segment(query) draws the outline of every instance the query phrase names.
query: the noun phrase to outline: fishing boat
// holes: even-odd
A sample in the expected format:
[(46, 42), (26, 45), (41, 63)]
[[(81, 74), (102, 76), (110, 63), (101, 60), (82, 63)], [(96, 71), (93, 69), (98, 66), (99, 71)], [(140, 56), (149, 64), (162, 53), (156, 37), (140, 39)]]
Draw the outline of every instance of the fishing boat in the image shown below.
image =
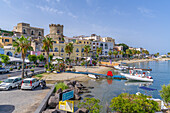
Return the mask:
[(96, 79), (100, 78), (97, 76), (92, 74), (88, 74), (88, 77)]
[(134, 81), (142, 81), (149, 82), (153, 82), (153, 79), (150, 75), (149, 77), (150, 71), (144, 71), (140, 69), (133, 69), (135, 70), (130, 70), (129, 73), (120, 73), (121, 75), (126, 77), (126, 79)]

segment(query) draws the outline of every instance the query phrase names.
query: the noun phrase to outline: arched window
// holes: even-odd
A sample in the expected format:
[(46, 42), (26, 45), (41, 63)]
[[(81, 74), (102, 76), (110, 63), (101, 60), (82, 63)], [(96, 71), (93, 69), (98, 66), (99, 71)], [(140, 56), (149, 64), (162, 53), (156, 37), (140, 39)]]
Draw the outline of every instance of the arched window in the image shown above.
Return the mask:
[(108, 45), (106, 43), (105, 45), (105, 49), (108, 49)]
[(41, 32), (39, 32), (39, 36), (41, 36)]
[(100, 46), (103, 46), (103, 43), (101, 43)]
[(26, 34), (26, 32), (24, 28), (23, 30), (23, 34)]
[(58, 48), (55, 48), (54, 52), (58, 52)]
[(34, 35), (34, 33), (35, 32), (31, 31), (31, 35)]
[(60, 36), (59, 39), (60, 40), (61, 40)]
[(84, 52), (84, 48), (83, 47), (81, 52)]
[(13, 56), (12, 52), (8, 51), (6, 55), (13, 57), (11, 56)]
[(76, 52), (79, 52), (79, 49), (77, 47)]
[(61, 52), (64, 52), (64, 50), (65, 49), (61, 48)]

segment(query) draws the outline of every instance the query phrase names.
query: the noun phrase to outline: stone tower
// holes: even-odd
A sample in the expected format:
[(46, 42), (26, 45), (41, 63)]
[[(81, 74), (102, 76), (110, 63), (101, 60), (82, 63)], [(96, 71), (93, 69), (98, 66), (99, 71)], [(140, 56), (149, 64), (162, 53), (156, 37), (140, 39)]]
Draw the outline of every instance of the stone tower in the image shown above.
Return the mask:
[(64, 26), (59, 24), (55, 25), (57, 24), (51, 24), (49, 25), (50, 29), (50, 34), (57, 35), (63, 35), (63, 28)]

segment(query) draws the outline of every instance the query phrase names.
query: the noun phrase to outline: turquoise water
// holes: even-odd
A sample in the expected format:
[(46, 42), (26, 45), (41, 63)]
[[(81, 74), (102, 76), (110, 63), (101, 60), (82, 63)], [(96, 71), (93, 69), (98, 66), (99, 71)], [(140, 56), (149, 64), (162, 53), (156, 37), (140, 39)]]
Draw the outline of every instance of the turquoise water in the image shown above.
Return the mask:
[[(97, 80), (93, 80), (93, 79), (86, 82), (84, 82), (84, 85), (88, 86), (86, 87), (90, 86), (94, 87), (94, 89), (90, 89), (91, 93), (85, 94), (82, 95), (82, 97), (93, 97), (100, 99), (103, 106), (102, 112), (104, 113), (106, 110), (106, 106), (109, 105), (110, 102), (113, 97), (117, 96), (122, 93), (127, 93), (134, 94), (138, 92), (149, 95), (152, 95), (153, 98), (161, 98), (159, 94), (160, 89), (161, 91), (161, 87), (164, 83), (166, 85), (170, 83), (170, 61), (152, 61), (150, 62), (142, 62), (138, 63), (130, 64), (130, 66), (134, 66), (138, 68), (148, 68), (148, 67), (152, 68), (151, 75), (153, 77), (154, 81), (153, 83), (139, 82), (129, 82), (126, 80), (103, 79)], [(141, 86), (145, 86), (151, 88), (158, 89), (154, 91), (147, 91), (147, 92), (139, 88)], [(120, 74), (120, 72), (115, 70), (112, 70), (112, 71), (115, 75)]]

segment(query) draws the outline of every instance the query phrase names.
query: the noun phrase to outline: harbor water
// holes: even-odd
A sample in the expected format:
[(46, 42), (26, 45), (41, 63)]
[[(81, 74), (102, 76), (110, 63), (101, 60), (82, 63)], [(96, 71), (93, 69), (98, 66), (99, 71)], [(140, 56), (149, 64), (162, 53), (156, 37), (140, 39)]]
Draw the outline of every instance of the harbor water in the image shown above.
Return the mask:
[[(128, 65), (138, 68), (151, 68), (152, 70), (150, 74), (153, 77), (154, 81), (153, 83), (147, 82), (131, 82), (127, 80), (109, 79), (104, 78), (98, 80), (92, 79), (83, 83), (85, 86), (90, 87), (95, 87), (92, 89), (90, 89), (91, 93), (86, 93), (82, 95), (83, 98), (88, 97), (94, 97), (98, 99), (100, 99), (101, 103), (103, 106), (102, 111), (100, 112), (105, 113), (106, 111), (106, 106), (108, 106), (109, 105), (112, 98), (117, 96), (122, 93), (126, 93), (135, 94), (138, 92), (140, 92), (147, 95), (152, 95), (153, 98), (157, 98), (161, 99), (159, 92), (161, 90), (161, 86), (164, 84), (166, 85), (170, 83), (170, 61), (152, 61), (148, 62), (142, 62), (130, 64)], [(138, 88), (141, 86), (145, 86), (151, 88), (158, 89), (154, 91), (146, 91), (142, 89)], [(111, 70), (114, 75), (119, 75), (120, 73), (120, 71), (115, 70)]]

